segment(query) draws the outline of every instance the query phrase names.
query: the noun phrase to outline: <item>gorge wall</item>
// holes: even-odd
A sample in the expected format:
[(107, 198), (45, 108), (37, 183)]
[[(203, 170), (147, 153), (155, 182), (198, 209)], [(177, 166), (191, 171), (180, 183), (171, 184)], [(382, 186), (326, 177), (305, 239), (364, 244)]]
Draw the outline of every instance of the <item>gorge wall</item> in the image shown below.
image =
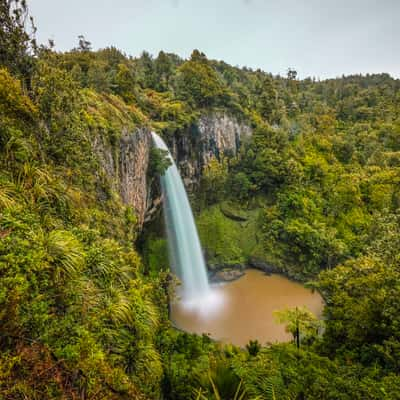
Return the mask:
[(94, 148), (98, 156), (101, 167), (105, 173), (113, 189), (119, 193), (124, 204), (132, 206), (135, 211), (137, 218), (139, 227), (142, 226), (148, 209), (151, 204), (147, 173), (148, 169), (149, 156), (151, 145), (151, 138), (150, 129), (146, 127), (137, 128), (132, 132), (123, 130), (118, 141), (111, 145), (104, 137), (99, 135), (95, 137)]
[[(150, 189), (147, 174), (150, 150), (152, 143), (150, 127), (136, 128), (132, 133), (126, 130), (122, 132), (119, 140), (112, 145), (101, 135), (96, 136), (94, 142), (94, 150), (98, 155), (101, 166), (110, 182), (113, 189), (119, 193), (123, 202), (133, 207), (137, 216), (140, 228), (148, 217), (149, 210), (153, 209), (159, 203)], [(224, 113), (209, 113), (201, 116), (197, 122), (184, 131), (178, 132), (168, 140), (168, 145), (180, 171), (187, 189), (192, 190), (198, 186), (203, 168), (213, 157), (219, 158), (222, 153), (234, 155), (238, 150), (242, 142), (249, 138), (253, 132), (250, 126), (240, 122), (236, 118)]]
[(168, 144), (175, 159), (187, 189), (191, 190), (198, 185), (202, 172), (204, 166), (215, 156), (218, 160), (222, 154), (231, 155), (235, 155), (243, 142), (249, 139), (252, 134), (252, 130), (250, 126), (244, 123), (240, 122), (234, 117), (222, 112), (217, 112), (202, 115), (197, 122), (184, 132), (178, 132), (173, 139)]

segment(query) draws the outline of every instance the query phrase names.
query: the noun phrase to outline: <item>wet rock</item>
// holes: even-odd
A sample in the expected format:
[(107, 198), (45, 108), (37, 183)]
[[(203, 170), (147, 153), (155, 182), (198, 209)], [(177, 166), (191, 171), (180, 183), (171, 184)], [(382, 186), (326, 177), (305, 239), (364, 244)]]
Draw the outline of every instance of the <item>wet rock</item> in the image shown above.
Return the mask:
[(233, 281), (241, 277), (246, 274), (243, 270), (235, 269), (225, 269), (223, 270), (217, 271), (215, 275), (213, 277), (213, 281), (218, 282), (224, 281), (225, 282)]
[(209, 278), (210, 282), (224, 282), (232, 281), (238, 279), (245, 274), (245, 266), (240, 264), (220, 265), (222, 264), (208, 264)]

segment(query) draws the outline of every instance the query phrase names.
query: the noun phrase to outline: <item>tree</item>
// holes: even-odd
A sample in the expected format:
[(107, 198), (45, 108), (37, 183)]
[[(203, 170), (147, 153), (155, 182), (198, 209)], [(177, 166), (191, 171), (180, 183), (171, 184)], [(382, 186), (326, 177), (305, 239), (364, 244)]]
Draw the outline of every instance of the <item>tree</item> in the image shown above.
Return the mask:
[(287, 79), (290, 80), (296, 80), (297, 76), (297, 71), (291, 68), (290, 67), (287, 71)]
[(91, 42), (87, 40), (84, 36), (85, 35), (79, 35), (78, 38), (78, 45), (77, 50), (83, 52), (87, 52), (91, 51)]
[(87, 74), (87, 86), (94, 88), (97, 92), (104, 93), (110, 92), (111, 86), (111, 80), (109, 75), (106, 70), (107, 66), (101, 62), (93, 62), (89, 67)]
[(222, 199), (224, 197), (228, 175), (228, 167), (226, 158), (222, 156), (222, 158), (220, 161), (213, 157), (203, 168), (203, 174), (201, 182), (202, 189), (203, 195), (208, 205), (215, 203)]
[(143, 52), (138, 60), (138, 80), (140, 84), (141, 84), (143, 88), (149, 88), (154, 89), (157, 83), (156, 78), (154, 62), (153, 57), (148, 52), (144, 51)]
[(270, 77), (266, 77), (263, 82), (261, 88), (260, 94), (258, 98), (258, 105), (257, 107), (262, 117), (269, 122), (277, 122), (276, 120), (277, 100), (277, 92), (274, 87), (272, 79)]
[(203, 107), (210, 107), (215, 105), (222, 104), (226, 101), (229, 96), (222, 80), (214, 69), (209, 64), (206, 58), (197, 55), (197, 54), (187, 61), (178, 68), (177, 77), (177, 93), (180, 98), (188, 101), (194, 106), (202, 108)]
[(134, 73), (131, 68), (124, 63), (120, 63), (117, 67), (117, 72), (115, 78), (115, 82), (116, 86), (115, 90), (117, 94), (118, 94), (127, 102), (133, 102), (135, 98), (136, 81), (136, 77)]
[(167, 150), (160, 149), (152, 147), (150, 151), (148, 173), (151, 178), (153, 178), (156, 176), (164, 175), (166, 171), (172, 164), (171, 159)]
[(260, 189), (266, 192), (277, 188), (286, 180), (286, 167), (288, 140), (286, 131), (274, 129), (265, 124), (261, 124), (254, 131), (252, 141), (242, 160), (245, 169), (249, 176), (251, 181)]
[(282, 324), (286, 324), (286, 331), (292, 334), (294, 342), (296, 343), (297, 348), (300, 348), (301, 337), (310, 337), (317, 335), (320, 327), (320, 324), (316, 317), (305, 307), (297, 307), (294, 309), (286, 309), (274, 312), (275, 317), (278, 323)]
[[(25, 83), (30, 84), (28, 79), (32, 71), (34, 63), (32, 56), (36, 49), (36, 42), (34, 38), (35, 28), (32, 17), (30, 17), (28, 8), (25, 0), (0, 0), (0, 64), (8, 68), (14, 73), (16, 73), (25, 78)], [(31, 32), (28, 32), (28, 20)]]
[(248, 176), (243, 172), (238, 172), (230, 178), (230, 184), (232, 191), (233, 196), (237, 197), (240, 200), (246, 200), (248, 199), (250, 194), (254, 188)]
[(173, 65), (168, 55), (164, 51), (160, 51), (157, 58), (155, 60), (154, 65), (155, 73), (157, 81), (156, 89), (160, 91), (164, 91), (168, 90), (171, 77), (173, 73)]

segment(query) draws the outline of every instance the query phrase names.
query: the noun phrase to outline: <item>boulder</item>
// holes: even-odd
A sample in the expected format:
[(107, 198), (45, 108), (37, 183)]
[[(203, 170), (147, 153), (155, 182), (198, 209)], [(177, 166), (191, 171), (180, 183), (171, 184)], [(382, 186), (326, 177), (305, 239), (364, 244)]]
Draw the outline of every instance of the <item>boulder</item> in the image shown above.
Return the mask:
[(225, 270), (218, 271), (214, 276), (213, 280), (219, 282), (223, 281), (226, 282), (233, 281), (242, 277), (245, 273), (244, 271), (236, 269), (223, 269)]

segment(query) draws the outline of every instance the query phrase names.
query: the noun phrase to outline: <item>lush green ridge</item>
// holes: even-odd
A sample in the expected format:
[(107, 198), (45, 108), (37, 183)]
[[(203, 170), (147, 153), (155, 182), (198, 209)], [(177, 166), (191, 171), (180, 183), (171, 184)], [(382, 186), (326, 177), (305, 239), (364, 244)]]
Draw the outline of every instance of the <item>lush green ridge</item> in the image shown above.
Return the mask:
[[(284, 78), (207, 59), (204, 54), (194, 51), (189, 61), (161, 52), (156, 59), (145, 53), (139, 58), (128, 58), (114, 47), (94, 52), (82, 37), (77, 48), (64, 54), (36, 44), (25, 31), (25, 3), (13, 0), (18, 13), (9, 15), (10, 2), (0, 1), (0, 360), (0, 399), (126, 399), (130, 398), (175, 399), (232, 399), (236, 395), (246, 399), (399, 399), (400, 387), (400, 302), (400, 192), (400, 82), (385, 74), (345, 77), (326, 81), (298, 80), (293, 70)], [(123, 205), (92, 149), (93, 137), (100, 136), (112, 149), (124, 129), (150, 125), (167, 138), (187, 134), (201, 113), (221, 110), (247, 122), (255, 130), (251, 141), (242, 146), (238, 155), (223, 154), (204, 169), (199, 192), (193, 196), (200, 233), (212, 264), (245, 263), (251, 257), (261, 257), (297, 279), (311, 280), (326, 298), (324, 335), (317, 337), (304, 320), (300, 322), (302, 337), (300, 349), (291, 343), (261, 347), (254, 341), (245, 350), (213, 343), (207, 338), (172, 331), (168, 318), (168, 283), (165, 241), (156, 234), (162, 229), (158, 222), (138, 253), (138, 239), (140, 234), (132, 208)], [(159, 158), (149, 171), (162, 171)]]

